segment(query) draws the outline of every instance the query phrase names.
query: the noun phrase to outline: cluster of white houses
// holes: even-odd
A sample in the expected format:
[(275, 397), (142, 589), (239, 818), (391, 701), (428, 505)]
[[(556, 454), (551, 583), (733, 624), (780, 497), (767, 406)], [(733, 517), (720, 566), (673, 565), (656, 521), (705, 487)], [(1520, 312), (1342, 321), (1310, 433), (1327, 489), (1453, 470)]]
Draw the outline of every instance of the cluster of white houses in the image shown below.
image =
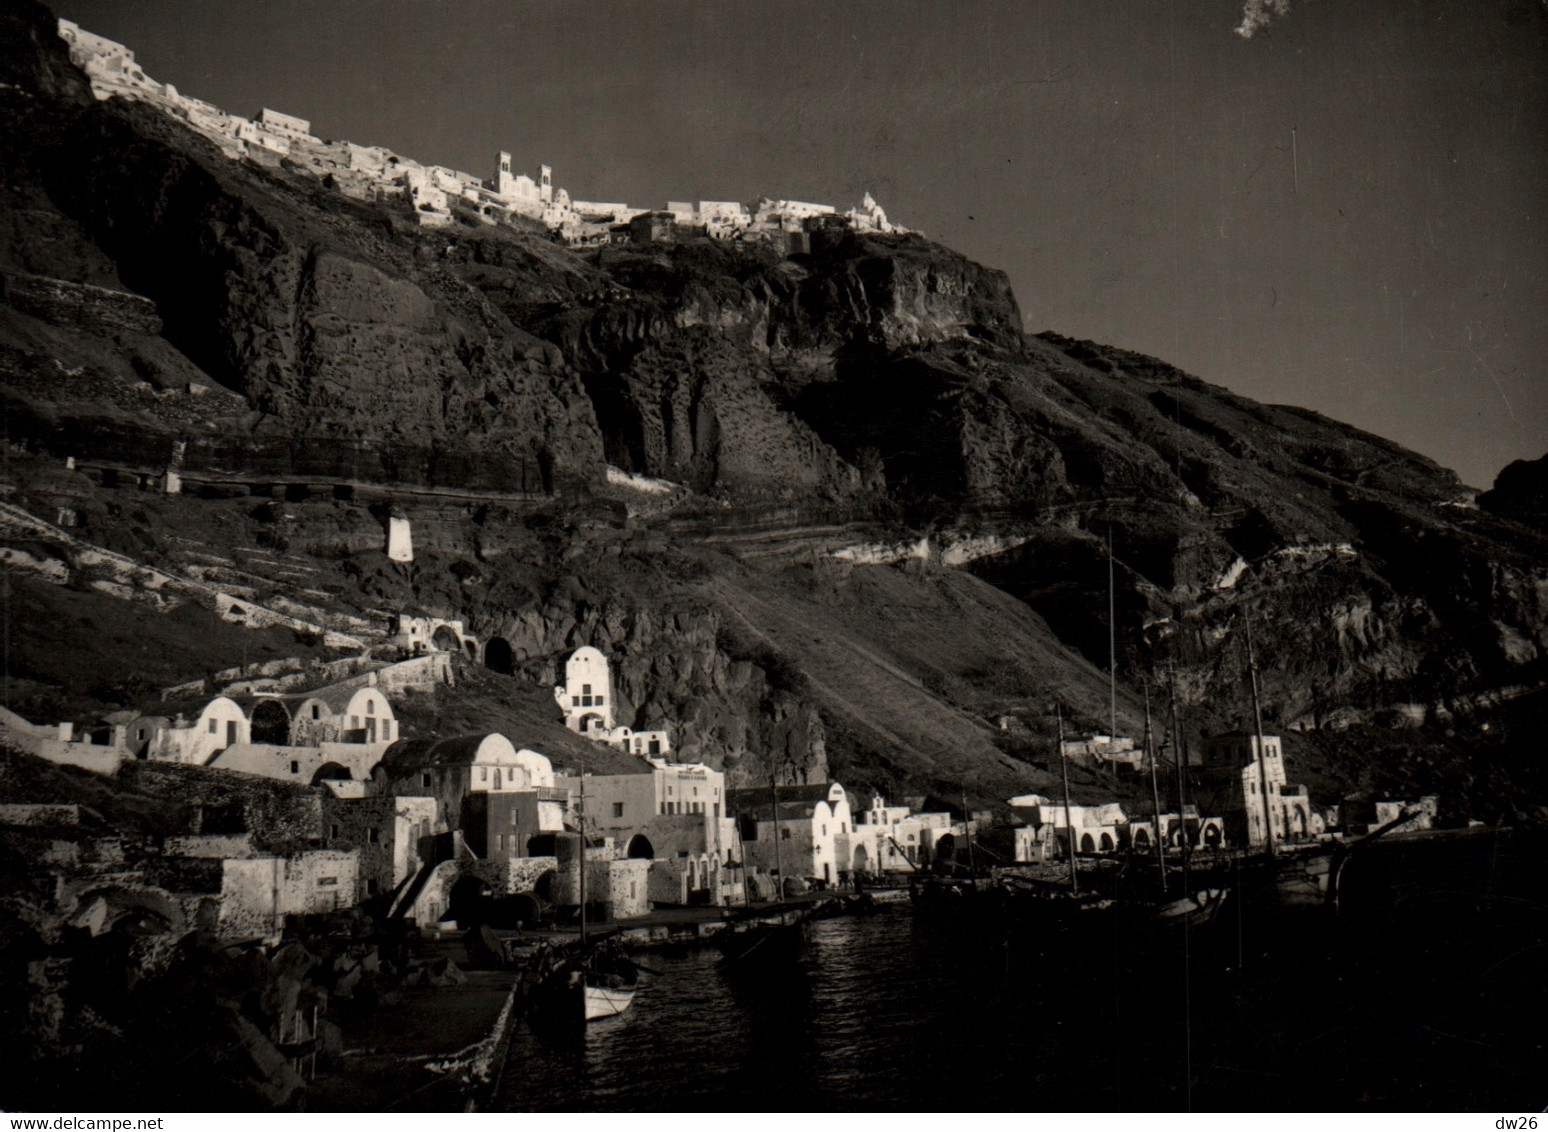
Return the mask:
[(752, 207), (736, 201), (669, 202), (660, 210), (635, 209), (623, 203), (573, 200), (564, 188), (555, 188), (551, 168), (544, 164), (536, 178), (513, 171), (511, 153), (499, 152), (495, 174), (490, 179), (442, 166), (422, 164), (386, 149), (315, 138), (307, 120), (265, 108), (252, 120), (234, 115), (146, 75), (129, 48), (60, 19), (58, 27), (73, 60), (87, 75), (97, 99), (118, 97), (150, 103), (214, 142), (229, 157), (275, 165), (282, 160), (318, 177), (337, 192), (359, 199), (404, 198), (423, 227), (443, 227), (454, 223), (454, 201), (461, 213), (492, 224), (516, 216), (540, 222), (565, 242), (576, 245), (672, 240), (687, 232), (719, 239), (760, 239), (786, 243), (791, 250), (804, 250), (811, 232), (836, 227), (879, 232), (898, 232), (868, 193), (857, 207), (842, 213), (828, 205), (764, 198)]
[[(267, 933), (285, 917), (377, 901), (389, 912), (433, 924), (450, 914), (458, 885), (478, 884), (496, 895), (535, 894), (554, 904), (575, 903), (583, 860), (589, 893), (616, 918), (642, 915), (654, 905), (734, 904), (775, 894), (775, 875), (833, 883), (850, 874), (913, 868), (929, 860), (940, 836), (965, 829), (948, 813), (913, 814), (880, 799), (853, 815), (849, 793), (838, 782), (728, 792), (723, 773), (706, 765), (671, 762), (667, 730), (636, 732), (616, 724), (610, 665), (597, 649), (585, 647), (570, 656), (556, 699), (568, 725), (582, 736), (636, 756), (627, 773), (579, 775), (554, 768), (548, 757), (494, 732), (434, 740), (403, 737), (389, 693), (409, 685), (392, 670), (407, 667), (417, 681), (450, 678), (449, 656), (439, 651), (311, 691), (212, 696), (196, 713), (127, 718), (77, 734), (72, 724), (38, 727), (0, 708), (0, 736), (16, 749), (107, 774), (129, 761), (174, 779), (191, 798), (212, 771), (237, 772), (240, 782), (285, 784), (285, 821), (309, 847), (277, 858), (255, 851), (252, 829), (207, 828), (168, 841), (160, 865), (202, 863), (208, 876), (189, 900), (216, 908), (209, 927), (226, 936)], [(439, 624), (427, 633), (433, 648), (463, 651), (459, 628)], [(430, 626), (411, 621), (401, 628), (415, 638)]]
[[(548, 757), (494, 732), (428, 740), (403, 737), (389, 694), (451, 679), (450, 655), (469, 651), (459, 624), (406, 619), (401, 634), (434, 651), (315, 690), (215, 696), (189, 716), (124, 718), (77, 736), (72, 726), (38, 727), (0, 708), (0, 740), (44, 758), (110, 774), (128, 761), (173, 779), (193, 799), (209, 783), (249, 783), (235, 790), (269, 791), (257, 824), (279, 821), (308, 847), (280, 857), (255, 850), (254, 829), (208, 824), (165, 845), (159, 865), (201, 865), (173, 870), (184, 886), (203, 876), (187, 899), (212, 930), (229, 937), (269, 933), (289, 914), (319, 912), (376, 901), (378, 909), (428, 925), (452, 916), (459, 892), (471, 885), (488, 894), (560, 905), (577, 903), (583, 867), (588, 891), (615, 919), (643, 915), (654, 905), (731, 905), (773, 896), (796, 878), (822, 883), (920, 869), (977, 833), (974, 815), (855, 797), (838, 782), (728, 789), (724, 773), (702, 764), (673, 762), (668, 730), (636, 731), (617, 725), (615, 693), (607, 657), (591, 646), (574, 651), (554, 699), (571, 731), (634, 756), (627, 772), (583, 775), (554, 768)], [(1185, 843), (1201, 849), (1263, 842), (1264, 816), (1260, 764), (1268, 773), (1269, 823), (1278, 841), (1316, 838), (1324, 827), (1303, 786), (1287, 785), (1278, 737), (1253, 735), (1231, 734), (1205, 742), (1203, 767), (1195, 768), (1201, 807), (1145, 818), (1127, 816), (1119, 804), (1069, 805), (1034, 794), (1012, 799), (1016, 861), (1046, 860), (1070, 847), (1092, 855)], [(1375, 822), (1405, 812), (1393, 804), (1366, 817)], [(1428, 825), (1435, 801), (1426, 798), (1414, 822)]]

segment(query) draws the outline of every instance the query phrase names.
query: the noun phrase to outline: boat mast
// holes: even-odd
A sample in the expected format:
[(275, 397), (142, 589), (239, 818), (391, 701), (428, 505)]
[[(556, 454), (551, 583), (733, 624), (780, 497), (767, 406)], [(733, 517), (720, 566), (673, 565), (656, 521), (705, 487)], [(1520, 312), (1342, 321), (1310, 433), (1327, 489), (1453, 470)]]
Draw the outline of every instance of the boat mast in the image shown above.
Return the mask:
[(1109, 706), (1110, 710), (1109, 729), (1109, 737), (1115, 740), (1117, 735), (1116, 716), (1116, 674), (1115, 597), (1113, 550), (1111, 525), (1110, 523), (1107, 538), (1108, 578), (1109, 678)]
[(771, 765), (770, 774), (771, 811), (773, 823), (773, 834), (776, 881), (776, 904), (784, 901), (784, 889), (780, 847), (780, 832), (777, 789), (774, 770)]
[(1273, 836), (1269, 789), (1267, 779), (1267, 766), (1257, 672), (1250, 614), (1245, 621), (1248, 653), (1251, 692), (1254, 715), (1256, 746), (1256, 755), (1263, 807), (1263, 817), (1266, 855), (1270, 858), (1275, 857), (1275, 845)]
[(579, 869), (579, 883), (578, 888), (579, 906), (580, 941), (583, 947), (587, 938), (586, 899), (586, 865), (585, 802), (584, 771), (581, 771), (578, 820), (580, 836)]
[(1175, 674), (1175, 662), (1169, 662), (1169, 690), (1171, 725), (1176, 774), (1180, 835), (1182, 854), (1183, 888), (1186, 894), (1189, 886), (1188, 877), (1191, 849), (1191, 845), (1186, 824), (1186, 784), (1185, 771), (1187, 759), (1186, 748), (1179, 721)]
[(1150, 775), (1153, 805), (1153, 824), (1160, 883), (1164, 893), (1166, 887), (1166, 876), (1164, 850), (1164, 837), (1161, 827), (1158, 775), (1152, 732), (1148, 682), (1143, 685), (1144, 699), (1144, 734), (1143, 741), (1147, 759), (1150, 765)]
[(1074, 839), (1074, 831), (1071, 818), (1070, 797), (1062, 715), (1062, 707), (1056, 702), (1056, 716), (1061, 772), (1063, 783), (1063, 803), (1068, 853), (1071, 871), (1071, 891), (1075, 894), (1079, 893), (1078, 875)]
[(967, 846), (968, 862), (970, 873), (976, 874), (976, 868), (970, 823), (971, 815), (968, 808), (967, 797), (964, 784), (961, 791), (962, 804), (964, 816), (964, 835)]

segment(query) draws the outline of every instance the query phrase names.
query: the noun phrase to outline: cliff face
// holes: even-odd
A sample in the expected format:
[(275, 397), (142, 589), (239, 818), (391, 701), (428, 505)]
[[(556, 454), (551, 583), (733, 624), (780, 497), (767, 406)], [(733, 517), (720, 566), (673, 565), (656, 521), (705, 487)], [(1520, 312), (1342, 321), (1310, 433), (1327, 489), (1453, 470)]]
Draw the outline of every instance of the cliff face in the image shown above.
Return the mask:
[(1490, 491), (1482, 493), (1478, 499), (1479, 506), (1492, 513), (1530, 527), (1539, 532), (1548, 532), (1548, 455), (1533, 461), (1515, 461), (1502, 470)]
[[(1475, 508), (1453, 474), (1398, 446), (1303, 410), (1252, 403), (1138, 354), (1050, 334), (1028, 337), (1006, 277), (919, 237), (813, 233), (810, 253), (786, 257), (765, 244), (694, 241), (567, 251), (537, 232), (473, 222), (427, 233), (398, 201), (352, 202), (298, 169), (236, 162), (145, 105), (94, 102), (40, 7), (21, 3), (0, 14), (6, 85), (0, 89), (0, 275), (0, 368), (12, 437), (39, 450), (155, 470), (186, 440), (186, 469), (260, 483), (294, 479), (499, 490), (508, 504), (421, 514), (430, 539), (411, 579), (381, 561), (369, 515), (295, 520), (286, 538), (339, 567), (338, 591), (370, 608), (433, 609), (510, 643), (525, 679), (551, 683), (557, 657), (584, 642), (613, 653), (634, 726), (674, 721), (680, 751), (760, 775), (770, 761), (797, 773), (940, 785), (977, 769), (997, 790), (1041, 773), (1004, 757), (1016, 725), (1044, 737), (1053, 700), (1105, 725), (1108, 542), (1113, 549), (1120, 728), (1139, 731), (1138, 683), (1173, 665), (1197, 724), (1223, 727), (1245, 717), (1245, 630), (1251, 620), (1273, 726), (1367, 718), (1396, 705), (1453, 706), (1548, 675), (1548, 539), (1526, 503), (1531, 471), (1510, 474)], [(908, 566), (837, 567), (831, 553), (857, 541), (914, 543), (932, 533), (937, 547)], [(653, 502), (606, 485), (606, 465), (679, 485)], [(941, 539), (985, 548), (966, 573), (942, 567)], [(625, 560), (652, 585), (597, 583), (597, 571)]]

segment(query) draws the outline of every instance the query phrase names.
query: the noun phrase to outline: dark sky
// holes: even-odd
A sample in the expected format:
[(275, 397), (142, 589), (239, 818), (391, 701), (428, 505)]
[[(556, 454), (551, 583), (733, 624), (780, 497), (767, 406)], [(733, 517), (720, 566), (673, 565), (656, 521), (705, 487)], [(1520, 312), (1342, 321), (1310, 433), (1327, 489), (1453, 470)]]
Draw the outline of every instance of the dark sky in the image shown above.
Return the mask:
[(892, 217), (1010, 275), (1030, 330), (1052, 329), (1150, 353), (1251, 398), (1307, 406), (1413, 447), (1485, 487), (1504, 463), (1548, 451), (1548, 5), (1531, 0), (1274, 0), (1266, 27), (1243, 38), (1241, 0), (544, 0), (56, 0), (59, 13), (133, 48), (149, 74), (240, 114), (266, 106), (309, 118), (319, 136), (387, 146), (408, 156), (488, 175), (502, 147), (529, 173), (546, 161), (575, 198), (656, 206), (669, 199), (795, 198), (848, 206), (870, 189)]

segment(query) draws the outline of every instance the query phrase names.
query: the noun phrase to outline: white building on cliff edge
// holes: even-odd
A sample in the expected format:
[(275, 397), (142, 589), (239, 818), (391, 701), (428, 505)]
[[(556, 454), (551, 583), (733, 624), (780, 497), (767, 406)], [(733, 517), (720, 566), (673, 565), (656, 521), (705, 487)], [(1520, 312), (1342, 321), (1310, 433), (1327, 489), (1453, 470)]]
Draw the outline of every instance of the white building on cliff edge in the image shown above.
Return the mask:
[(669, 733), (665, 730), (639, 731), (615, 724), (615, 699), (608, 660), (597, 648), (585, 646), (573, 652), (566, 665), (566, 683), (554, 689), (555, 699), (565, 716), (565, 725), (571, 730), (594, 741), (607, 744), (643, 758), (661, 758), (671, 753)]

